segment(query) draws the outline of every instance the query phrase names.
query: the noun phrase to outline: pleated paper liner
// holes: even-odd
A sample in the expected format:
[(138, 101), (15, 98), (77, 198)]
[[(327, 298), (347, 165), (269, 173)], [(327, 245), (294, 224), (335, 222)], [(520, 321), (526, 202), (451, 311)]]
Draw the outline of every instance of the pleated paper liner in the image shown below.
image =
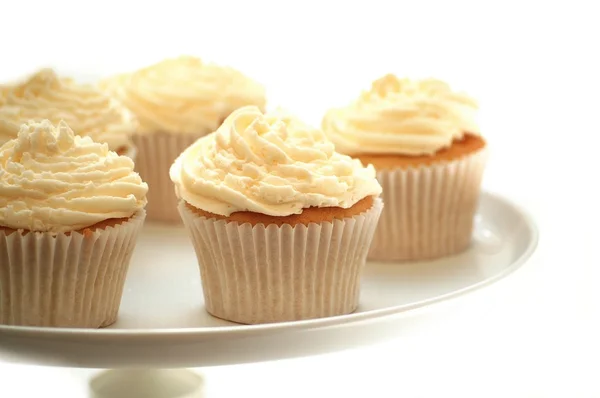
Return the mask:
[(359, 215), (341, 220), (292, 226), (240, 224), (199, 216), (189, 209), (184, 202), (180, 203), (179, 210), (190, 235), (198, 258), (206, 308), (208, 312), (216, 317), (243, 324), (269, 323), (335, 316), (351, 313), (358, 307), (360, 280), (370, 245), (383, 205), (381, 199), (376, 199), (371, 209)]
[(177, 209), (179, 201), (175, 195), (172, 183), (169, 176), (169, 169), (176, 158), (189, 146), (202, 135), (189, 134), (157, 133), (152, 134), (137, 134), (133, 136), (133, 140), (138, 150), (136, 162), (136, 170), (149, 187), (147, 196), (148, 202), (146, 208), (148, 220), (176, 224), (181, 224), (181, 218)]
[(412, 261), (437, 258), (458, 253), (468, 248), (471, 241), (474, 217), (477, 209), (483, 173), (488, 155), (487, 150), (483, 149), (475, 153), (453, 161), (416, 168), (378, 171), (377, 177), (383, 189), (382, 197), (385, 204), (385, 208), (377, 227), (369, 255), (369, 259), (387, 261)]
[(94, 328), (109, 326), (116, 321), (127, 272), (138, 234), (142, 227), (145, 217), (145, 211), (141, 210), (128, 220), (116, 225), (79, 232), (53, 234), (44, 232), (0, 231), (0, 323), (11, 325), (57, 327)]

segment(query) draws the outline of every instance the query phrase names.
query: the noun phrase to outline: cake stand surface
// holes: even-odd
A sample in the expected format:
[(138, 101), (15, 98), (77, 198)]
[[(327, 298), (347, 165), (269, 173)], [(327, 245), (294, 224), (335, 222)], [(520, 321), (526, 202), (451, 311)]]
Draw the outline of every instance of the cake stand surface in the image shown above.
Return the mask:
[[(514, 204), (494, 194), (483, 193), (476, 218), (473, 242), (468, 250), (458, 255), (438, 260), (415, 263), (368, 263), (363, 280), (360, 305), (355, 313), (343, 316), (306, 321), (250, 326), (238, 325), (214, 318), (204, 312), (197, 260), (183, 227), (170, 227), (147, 223), (134, 254), (117, 323), (106, 329), (73, 329), (0, 326), (0, 358), (10, 361), (70, 367), (113, 368), (171, 368), (211, 366), (254, 362), (320, 354), (391, 339), (414, 317), (431, 306), (475, 290), (498, 280), (520, 267), (535, 250), (539, 234), (532, 220)], [(188, 377), (163, 372), (164, 377)], [(191, 376), (184, 380), (194, 383)], [(138, 377), (148, 377), (138, 372)]]

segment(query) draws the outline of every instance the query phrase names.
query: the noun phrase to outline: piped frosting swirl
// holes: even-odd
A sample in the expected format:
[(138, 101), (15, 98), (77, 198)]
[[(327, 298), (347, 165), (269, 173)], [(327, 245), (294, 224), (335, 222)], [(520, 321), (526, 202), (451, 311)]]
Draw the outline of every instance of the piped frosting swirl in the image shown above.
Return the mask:
[(203, 134), (214, 131), (231, 112), (240, 107), (253, 104), (264, 110), (266, 100), (264, 87), (235, 69), (205, 62), (189, 55), (176, 58), (167, 59), (132, 73), (123, 74), (101, 82), (100, 86), (120, 101), (136, 115), (141, 125), (139, 133), (153, 133), (157, 132)]
[(107, 144), (96, 143), (89, 137), (76, 136), (64, 121), (55, 126), (48, 119), (40, 122), (31, 122), (22, 126), (16, 139), (10, 140), (0, 147), (0, 226), (34, 231), (59, 233), (81, 229), (109, 219), (130, 217), (145, 206), (148, 187), (134, 170), (132, 159), (109, 150)]
[(131, 136), (137, 127), (137, 123), (130, 113), (122, 106), (105, 94), (91, 85), (79, 84), (71, 79), (61, 78), (52, 69), (42, 69), (24, 82), (1, 88), (4, 103), (0, 103), (0, 145), (8, 140), (16, 137), (22, 124), (26, 123), (31, 120), (40, 121), (47, 119), (57, 125), (62, 119), (70, 126), (77, 135), (88, 136), (98, 143), (107, 143), (111, 150), (126, 150), (132, 146)]
[(382, 192), (372, 166), (364, 167), (360, 161), (335, 152), (334, 146), (321, 131), (305, 124), (289, 114), (278, 112), (264, 114), (256, 107), (249, 106), (238, 109), (231, 114), (217, 131), (201, 138), (183, 152), (171, 167), (170, 175), (179, 197), (191, 205), (214, 214), (226, 216), (239, 211), (248, 211), (273, 216), (284, 216), (301, 213), (305, 207), (335, 207), (348, 208), (369, 195), (377, 196)]
[(362, 93), (360, 97), (345, 108), (332, 109), (325, 116), (322, 123), (323, 130), (335, 144), (338, 151), (351, 155), (369, 154), (430, 155), (451, 145), (454, 140), (460, 140), (465, 133), (480, 135), (480, 130), (475, 118), (479, 106), (472, 98), (464, 94), (453, 91), (447, 83), (434, 79), (417, 80), (401, 79), (389, 74), (373, 82), (371, 89)]

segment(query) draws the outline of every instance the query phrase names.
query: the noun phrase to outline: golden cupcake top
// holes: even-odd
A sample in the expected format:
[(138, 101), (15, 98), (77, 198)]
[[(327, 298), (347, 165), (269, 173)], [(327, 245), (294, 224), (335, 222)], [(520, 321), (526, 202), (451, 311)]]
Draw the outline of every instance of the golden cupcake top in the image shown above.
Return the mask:
[(17, 138), (10, 140), (0, 147), (0, 226), (33, 231), (58, 233), (81, 229), (109, 219), (130, 217), (145, 206), (148, 187), (134, 170), (132, 159), (109, 150), (107, 144), (96, 143), (89, 137), (77, 136), (64, 121), (55, 126), (48, 119), (41, 122), (31, 122), (22, 126)]
[(353, 155), (370, 154), (429, 155), (452, 145), (453, 141), (462, 139), (465, 133), (480, 135), (480, 130), (476, 120), (478, 105), (476, 101), (467, 95), (455, 91), (445, 82), (435, 79), (414, 80), (408, 79), (400, 79), (392, 74), (388, 74), (372, 83), (371, 89), (362, 93), (357, 100), (345, 107), (330, 110), (323, 119), (322, 126), (329, 138), (333, 141), (340, 152)]
[(167, 59), (132, 73), (120, 75), (102, 82), (100, 86), (117, 98), (136, 115), (141, 124), (140, 133), (152, 133), (157, 132), (203, 134), (214, 131), (231, 112), (242, 106), (253, 105), (264, 108), (266, 102), (264, 87), (235, 69), (206, 62), (192, 56), (182, 56), (177, 58)]
[(127, 150), (131, 145), (131, 134), (137, 129), (137, 124), (126, 109), (101, 91), (91, 85), (78, 84), (71, 79), (61, 78), (52, 69), (43, 69), (21, 83), (3, 87), (0, 92), (5, 101), (0, 101), (0, 145), (5, 142), (16, 137), (22, 124), (31, 120), (40, 121), (46, 119), (57, 125), (62, 119), (73, 129), (76, 134), (90, 137), (95, 141), (102, 143), (107, 143), (112, 150)]
[(379, 195), (381, 191), (373, 166), (364, 167), (360, 161), (335, 152), (333, 143), (328, 140), (321, 130), (309, 126), (290, 115), (279, 112), (263, 114), (257, 107), (249, 106), (234, 111), (215, 132), (201, 138), (183, 152), (170, 168), (170, 176), (175, 185), (177, 196), (196, 208), (215, 214), (228, 216), (235, 212), (248, 211), (273, 216), (285, 216), (301, 213), (306, 207), (332, 207), (349, 208), (365, 197)]

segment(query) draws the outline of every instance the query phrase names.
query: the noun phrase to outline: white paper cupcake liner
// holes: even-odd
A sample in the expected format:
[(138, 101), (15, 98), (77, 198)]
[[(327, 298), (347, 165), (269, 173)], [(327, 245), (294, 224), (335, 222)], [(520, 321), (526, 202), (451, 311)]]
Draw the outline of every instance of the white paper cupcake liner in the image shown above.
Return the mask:
[(0, 231), (0, 323), (11, 325), (57, 327), (95, 328), (108, 326), (116, 321), (127, 272), (138, 234), (144, 222), (145, 213), (142, 209), (128, 220), (116, 226), (90, 231), (54, 234), (40, 232)]
[(455, 254), (467, 249), (471, 241), (474, 215), (477, 209), (483, 172), (487, 158), (487, 150), (485, 149), (473, 154), (453, 161), (416, 168), (378, 171), (377, 177), (383, 189), (382, 197), (385, 207), (375, 233), (369, 256), (371, 260), (393, 261), (424, 260)]
[(190, 234), (198, 258), (206, 308), (209, 313), (216, 317), (243, 324), (269, 323), (327, 317), (351, 313), (358, 307), (360, 279), (377, 222), (383, 207), (381, 199), (377, 199), (370, 210), (351, 218), (316, 224), (289, 226), (240, 224), (198, 216), (183, 203), (179, 204), (179, 211)]
[(176, 224), (180, 224), (181, 220), (177, 208), (179, 201), (175, 195), (173, 185), (169, 176), (169, 169), (176, 158), (189, 146), (202, 135), (165, 133), (155, 133), (153, 134), (137, 134), (133, 136), (133, 140), (138, 149), (136, 164), (136, 170), (149, 187), (147, 196), (148, 202), (146, 208), (148, 220)]

